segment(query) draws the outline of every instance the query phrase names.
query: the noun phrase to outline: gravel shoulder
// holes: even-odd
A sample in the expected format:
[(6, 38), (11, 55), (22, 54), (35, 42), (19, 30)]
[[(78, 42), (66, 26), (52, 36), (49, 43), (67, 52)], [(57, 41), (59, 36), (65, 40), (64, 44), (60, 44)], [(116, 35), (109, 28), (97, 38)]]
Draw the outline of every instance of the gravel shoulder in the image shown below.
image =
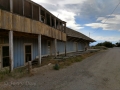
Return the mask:
[(102, 51), (92, 56), (87, 58), (81, 62), (77, 63), (74, 64), (66, 68), (62, 69), (61, 69), (58, 71), (53, 70), (51, 65), (47, 67), (46, 66), (38, 70), (37, 69), (37, 74), (31, 77), (22, 78), (17, 80), (11, 80), (1, 83), (0, 84), (0, 90), (120, 90), (120, 52), (120, 48), (111, 48), (113, 49), (109, 49), (106, 51)]

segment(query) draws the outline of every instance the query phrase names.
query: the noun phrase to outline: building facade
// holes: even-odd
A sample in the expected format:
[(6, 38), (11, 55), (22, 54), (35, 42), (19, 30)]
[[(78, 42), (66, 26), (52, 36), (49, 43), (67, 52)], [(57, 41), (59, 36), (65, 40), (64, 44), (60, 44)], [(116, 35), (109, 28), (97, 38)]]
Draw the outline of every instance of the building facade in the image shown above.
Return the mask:
[(41, 64), (41, 57), (51, 55), (57, 56), (57, 54), (64, 54), (72, 52), (80, 51), (84, 51), (85, 47), (85, 46), (89, 46), (89, 42), (95, 42), (92, 39), (80, 33), (68, 28), (66, 28), (66, 22), (61, 20), (55, 16), (53, 15), (47, 10), (43, 7), (35, 3), (30, 0), (0, 0), (0, 69), (10, 66), (11, 72), (15, 68), (26, 65), (27, 62), (35, 59), (39, 59), (39, 64)]

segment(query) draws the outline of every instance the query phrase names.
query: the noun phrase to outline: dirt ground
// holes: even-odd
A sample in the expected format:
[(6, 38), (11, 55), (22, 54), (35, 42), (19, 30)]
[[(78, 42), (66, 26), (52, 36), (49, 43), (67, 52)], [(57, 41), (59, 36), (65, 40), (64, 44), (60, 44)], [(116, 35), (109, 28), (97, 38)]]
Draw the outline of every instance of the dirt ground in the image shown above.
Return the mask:
[(16, 80), (11, 80), (0, 83), (0, 90), (120, 90), (120, 48), (113, 48), (105, 51), (102, 51), (92, 56), (87, 58), (81, 62), (76, 63), (66, 68), (62, 69), (61, 69), (58, 71), (56, 71), (52, 69), (52, 65), (47, 66), (47, 67), (45, 66), (42, 68), (36, 71), (37, 74), (31, 77), (23, 78)]

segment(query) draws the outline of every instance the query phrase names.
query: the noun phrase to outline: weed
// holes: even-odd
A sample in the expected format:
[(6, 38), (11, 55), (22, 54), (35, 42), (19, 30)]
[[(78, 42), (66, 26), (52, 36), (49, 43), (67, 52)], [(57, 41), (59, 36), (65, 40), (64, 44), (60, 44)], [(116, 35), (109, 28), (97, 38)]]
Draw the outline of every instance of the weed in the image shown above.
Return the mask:
[(55, 66), (53, 66), (54, 70), (59, 70), (60, 68), (59, 64), (55, 64)]

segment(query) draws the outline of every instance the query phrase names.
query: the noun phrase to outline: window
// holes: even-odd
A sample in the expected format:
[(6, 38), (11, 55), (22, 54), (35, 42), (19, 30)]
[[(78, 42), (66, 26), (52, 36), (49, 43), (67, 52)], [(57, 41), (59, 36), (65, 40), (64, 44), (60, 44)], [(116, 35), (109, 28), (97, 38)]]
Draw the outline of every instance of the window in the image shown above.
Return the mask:
[(31, 51), (32, 53), (31, 49), (31, 45), (25, 45), (25, 62), (31, 61), (32, 57)]

